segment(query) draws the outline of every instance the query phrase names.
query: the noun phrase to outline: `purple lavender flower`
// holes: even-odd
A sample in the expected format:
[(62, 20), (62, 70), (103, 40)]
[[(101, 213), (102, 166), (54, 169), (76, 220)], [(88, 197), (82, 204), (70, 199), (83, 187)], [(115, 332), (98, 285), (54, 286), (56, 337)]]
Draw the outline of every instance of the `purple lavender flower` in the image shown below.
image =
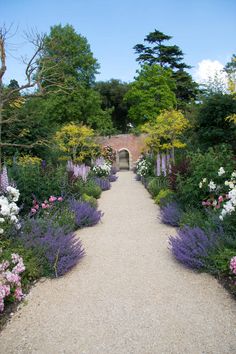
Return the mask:
[(161, 158), (159, 152), (157, 155), (157, 176), (160, 176), (161, 174)]
[(171, 157), (169, 152), (166, 156), (167, 167), (168, 173), (171, 173), (171, 162), (170, 161)]
[(119, 177), (113, 174), (112, 174), (108, 176), (109, 181), (111, 182), (115, 182), (118, 178)]
[(175, 227), (180, 225), (179, 224), (180, 218), (182, 214), (182, 211), (178, 204), (175, 202), (170, 202), (161, 208), (161, 221), (165, 224), (167, 224)]
[(189, 268), (196, 269), (202, 269), (206, 267), (206, 259), (211, 251), (215, 250), (219, 244), (220, 238), (219, 233), (212, 232), (207, 235), (201, 228), (197, 227), (192, 228), (187, 226), (182, 229), (178, 229), (178, 235), (174, 237), (172, 235), (169, 239), (169, 243), (171, 251), (174, 257), (180, 262)]
[(50, 268), (50, 272), (56, 276), (62, 276), (78, 263), (85, 254), (84, 249), (80, 240), (76, 234), (71, 232), (70, 233), (66, 233), (64, 228), (53, 225), (53, 223), (44, 223), (39, 219), (29, 219), (22, 227), (22, 235), (21, 240), (26, 248), (31, 249), (42, 259), (46, 261)]
[(111, 174), (115, 175), (117, 172), (117, 168), (114, 166), (112, 166), (111, 169)]
[(69, 206), (71, 210), (75, 213), (75, 221), (76, 225), (80, 228), (88, 226), (92, 226), (96, 224), (100, 221), (103, 214), (101, 211), (96, 210), (90, 203), (78, 201), (74, 199), (70, 199), (69, 202)]
[(99, 177), (95, 177), (94, 180), (95, 182), (102, 190), (103, 191), (109, 190), (111, 187), (111, 186), (109, 178)]
[(86, 164), (78, 165), (74, 165), (72, 161), (68, 161), (67, 164), (67, 170), (69, 173), (73, 173), (73, 176), (76, 178), (80, 177), (86, 182), (88, 175), (90, 171), (90, 167), (85, 165)]

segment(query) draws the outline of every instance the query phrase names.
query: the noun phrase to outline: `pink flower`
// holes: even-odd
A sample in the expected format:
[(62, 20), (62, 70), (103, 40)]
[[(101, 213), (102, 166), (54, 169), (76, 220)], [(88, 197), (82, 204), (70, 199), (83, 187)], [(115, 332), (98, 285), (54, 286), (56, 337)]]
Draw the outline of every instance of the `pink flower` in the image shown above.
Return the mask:
[(221, 207), (220, 204), (218, 204), (214, 207), (217, 209), (219, 209)]
[(11, 272), (9, 271), (8, 270), (5, 274), (5, 276), (6, 280), (10, 283), (16, 284), (16, 285), (20, 284), (20, 281), (21, 279), (19, 275)]
[(34, 208), (31, 208), (31, 212), (34, 214), (38, 211)]
[(15, 289), (14, 296), (16, 299), (16, 300), (21, 301), (24, 296), (24, 295), (22, 291), (21, 287), (18, 287)]
[(39, 205), (37, 204), (35, 204), (34, 207), (37, 211), (39, 209)]
[(3, 299), (9, 295), (10, 295), (10, 286), (8, 285), (0, 285), (0, 299)]
[(4, 262), (0, 263), (0, 272), (4, 272), (9, 266), (11, 264), (7, 261), (2, 261)]
[(48, 207), (47, 204), (43, 203), (41, 204), (43, 205), (41, 205), (43, 209), (46, 209)]
[(58, 200), (60, 202), (64, 201), (63, 200), (63, 197), (58, 197), (57, 201)]
[(55, 202), (57, 199), (56, 197), (52, 196), (50, 196), (49, 201), (51, 203)]
[(3, 299), (0, 298), (0, 312), (3, 312), (4, 308), (4, 304)]
[(236, 256), (235, 256), (231, 258), (230, 263), (230, 269), (236, 276)]
[(219, 196), (218, 201), (220, 203), (224, 201), (224, 200), (223, 196)]

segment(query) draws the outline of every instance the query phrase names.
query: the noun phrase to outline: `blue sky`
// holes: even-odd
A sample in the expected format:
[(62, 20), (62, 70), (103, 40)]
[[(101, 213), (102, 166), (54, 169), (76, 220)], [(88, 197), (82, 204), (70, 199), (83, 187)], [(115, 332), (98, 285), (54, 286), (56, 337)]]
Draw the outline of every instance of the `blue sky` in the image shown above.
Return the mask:
[(25, 30), (35, 27), (41, 32), (49, 32), (51, 26), (61, 23), (62, 25), (71, 24), (77, 32), (86, 37), (96, 58), (100, 64), (100, 74), (96, 79), (105, 80), (116, 78), (125, 81), (132, 81), (138, 66), (132, 47), (138, 43), (142, 43), (145, 36), (155, 28), (173, 37), (172, 43), (178, 45), (185, 54), (185, 62), (194, 67), (190, 73), (194, 73), (198, 69), (198, 64), (204, 60), (217, 61), (224, 65), (236, 51), (235, 35), (236, 31), (236, 0), (76, 0), (0, 0), (0, 24), (4, 23), (7, 25), (14, 24), (14, 28), (19, 27), (15, 36), (11, 38), (8, 46), (7, 69), (6, 81), (13, 78), (23, 82), (23, 67), (16, 58), (30, 53), (30, 48), (22, 37)]

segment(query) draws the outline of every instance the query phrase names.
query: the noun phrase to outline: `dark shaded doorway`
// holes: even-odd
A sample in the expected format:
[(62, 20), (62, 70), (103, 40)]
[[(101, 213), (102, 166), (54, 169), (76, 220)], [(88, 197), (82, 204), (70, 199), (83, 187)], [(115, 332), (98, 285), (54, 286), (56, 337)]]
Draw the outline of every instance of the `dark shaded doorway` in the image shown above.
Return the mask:
[(129, 170), (129, 152), (126, 150), (122, 150), (120, 151), (119, 152), (119, 169), (122, 170)]

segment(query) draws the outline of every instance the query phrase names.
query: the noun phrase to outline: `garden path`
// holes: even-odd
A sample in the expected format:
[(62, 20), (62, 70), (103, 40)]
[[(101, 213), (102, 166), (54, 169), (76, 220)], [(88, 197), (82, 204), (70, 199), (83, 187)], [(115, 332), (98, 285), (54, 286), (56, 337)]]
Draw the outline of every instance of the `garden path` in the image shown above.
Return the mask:
[(87, 256), (65, 277), (38, 283), (32, 290), (28, 297), (28, 303), (14, 315), (12, 320), (2, 332), (0, 340), (0, 353), (8, 354), (12, 353), (73, 354), (198, 354), (236, 353), (236, 310), (235, 303), (224, 289), (219, 285), (215, 279), (206, 274), (198, 274), (184, 268), (173, 260), (167, 248), (167, 240), (169, 235), (174, 233), (174, 229), (161, 224), (157, 219), (158, 208), (150, 198), (147, 192), (139, 182), (135, 181), (134, 176), (131, 172), (120, 172), (118, 181), (112, 185), (111, 191), (103, 193), (99, 206), (105, 213), (102, 223), (94, 227), (81, 230), (79, 234), (86, 248)]

